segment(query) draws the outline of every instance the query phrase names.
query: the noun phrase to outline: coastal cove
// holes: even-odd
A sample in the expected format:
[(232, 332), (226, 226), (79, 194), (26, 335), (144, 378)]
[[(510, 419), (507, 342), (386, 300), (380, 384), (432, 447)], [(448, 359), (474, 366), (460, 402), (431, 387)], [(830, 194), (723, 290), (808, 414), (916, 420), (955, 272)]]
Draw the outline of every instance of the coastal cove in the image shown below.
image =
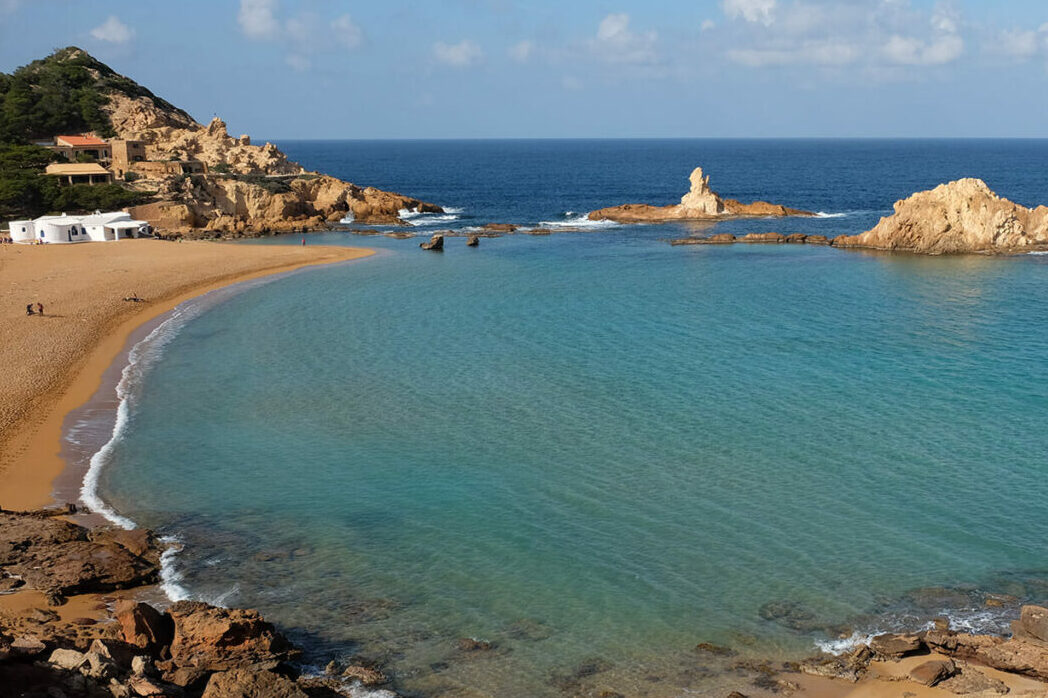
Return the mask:
[[(640, 674), (658, 677), (652, 695), (679, 690), (695, 643), (717, 641), (751, 656), (798, 657), (842, 634), (917, 627), (944, 613), (981, 630), (1003, 630), (1022, 601), (1044, 601), (1043, 437), (1035, 424), (1046, 386), (1026, 369), (1047, 355), (1044, 310), (1023, 300), (1044, 294), (1044, 258), (925, 258), (802, 247), (671, 248), (661, 226), (600, 226), (592, 234), (486, 239), (476, 251), (452, 237), (443, 256), (420, 252), (416, 241), (369, 238), (367, 244), (392, 252), (348, 274), (325, 268), (236, 296), (188, 323), (147, 378), (135, 421), (103, 476), (102, 492), (119, 511), (186, 543), (177, 565), (185, 588), (206, 599), (259, 607), (322, 659), (360, 653), (388, 665), (401, 687), (421, 693), (463, 690), (559, 695), (558, 680), (592, 659), (607, 685), (626, 686)], [(524, 172), (513, 168), (490, 201), (464, 200), (420, 180), (421, 195), (459, 213), (458, 226), (501, 220), (540, 223), (585, 208), (588, 201), (519, 203), (516, 217), (498, 209)], [(818, 211), (842, 217), (797, 221), (727, 222), (716, 227), (853, 232), (869, 227), (849, 187), (832, 182)], [(1015, 173), (996, 189), (1028, 204), (1046, 199)], [(455, 648), (460, 637), (476, 637), (501, 649), (474, 657)], [(359, 236), (323, 232), (311, 243), (354, 244)], [(441, 225), (421, 219), (418, 240)], [(811, 206), (790, 192), (770, 199)], [(990, 594), (1005, 595), (1004, 607), (986, 605)], [(265, 343), (250, 329), (266, 326)]]

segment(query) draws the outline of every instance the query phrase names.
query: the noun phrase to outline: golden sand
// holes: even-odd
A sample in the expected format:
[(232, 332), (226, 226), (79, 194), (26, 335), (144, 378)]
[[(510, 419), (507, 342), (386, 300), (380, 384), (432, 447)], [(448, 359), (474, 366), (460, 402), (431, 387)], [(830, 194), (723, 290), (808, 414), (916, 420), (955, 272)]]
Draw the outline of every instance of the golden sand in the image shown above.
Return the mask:
[[(0, 255), (0, 508), (29, 509), (51, 504), (52, 483), (65, 466), (59, 456), (64, 415), (84, 403), (97, 390), (107, 367), (118, 357), (133, 329), (188, 299), (224, 285), (307, 266), (357, 259), (372, 254), (370, 250), (355, 248), (287, 245), (236, 245), (213, 242), (172, 242), (146, 239), (70, 245), (1, 245)], [(44, 316), (26, 316), (26, 304), (40, 302), (44, 307)], [(124, 297), (140, 296), (145, 302), (127, 302)]]

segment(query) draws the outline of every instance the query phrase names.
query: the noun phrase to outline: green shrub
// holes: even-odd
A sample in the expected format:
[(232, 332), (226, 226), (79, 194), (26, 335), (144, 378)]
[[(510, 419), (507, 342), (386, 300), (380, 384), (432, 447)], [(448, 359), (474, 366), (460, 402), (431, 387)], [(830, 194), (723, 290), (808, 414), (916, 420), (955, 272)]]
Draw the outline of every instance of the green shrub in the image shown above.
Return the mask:
[(134, 182), (140, 179), (142, 177), (139, 173), (132, 171), (125, 171), (123, 177), (124, 181), (129, 183)]

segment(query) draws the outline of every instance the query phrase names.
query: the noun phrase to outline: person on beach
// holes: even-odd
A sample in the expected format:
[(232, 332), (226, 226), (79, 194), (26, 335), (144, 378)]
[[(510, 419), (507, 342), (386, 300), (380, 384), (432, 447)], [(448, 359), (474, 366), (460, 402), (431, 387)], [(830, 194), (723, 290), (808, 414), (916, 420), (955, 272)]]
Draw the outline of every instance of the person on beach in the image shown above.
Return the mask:
[(26, 305), (26, 312), (27, 316), (31, 316), (35, 314), (33, 309), (33, 305), (34, 304), (30, 303)]
[(42, 303), (38, 302), (36, 304), (37, 313), (42, 316), (44, 315), (44, 307)]
[(306, 239), (303, 237), (301, 241), (302, 246), (305, 246), (306, 244)]

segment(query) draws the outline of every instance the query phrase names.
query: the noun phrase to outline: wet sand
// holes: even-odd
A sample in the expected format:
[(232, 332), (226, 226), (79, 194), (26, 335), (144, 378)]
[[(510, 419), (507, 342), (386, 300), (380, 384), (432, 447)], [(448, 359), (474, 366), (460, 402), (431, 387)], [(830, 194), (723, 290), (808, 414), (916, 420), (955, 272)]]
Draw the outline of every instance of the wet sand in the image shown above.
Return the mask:
[[(60, 455), (64, 415), (85, 402), (97, 389), (106, 370), (120, 354), (132, 330), (166, 312), (185, 300), (233, 283), (308, 266), (352, 260), (373, 254), (371, 250), (341, 247), (236, 245), (213, 242), (178, 243), (156, 240), (127, 240), (116, 243), (89, 243), (73, 245), (2, 245), (0, 253), (0, 382), (0, 506), (9, 509), (32, 509), (52, 504), (53, 483), (65, 467)], [(26, 303), (43, 303), (45, 315), (26, 316)], [(136, 295), (144, 302), (124, 301)]]

